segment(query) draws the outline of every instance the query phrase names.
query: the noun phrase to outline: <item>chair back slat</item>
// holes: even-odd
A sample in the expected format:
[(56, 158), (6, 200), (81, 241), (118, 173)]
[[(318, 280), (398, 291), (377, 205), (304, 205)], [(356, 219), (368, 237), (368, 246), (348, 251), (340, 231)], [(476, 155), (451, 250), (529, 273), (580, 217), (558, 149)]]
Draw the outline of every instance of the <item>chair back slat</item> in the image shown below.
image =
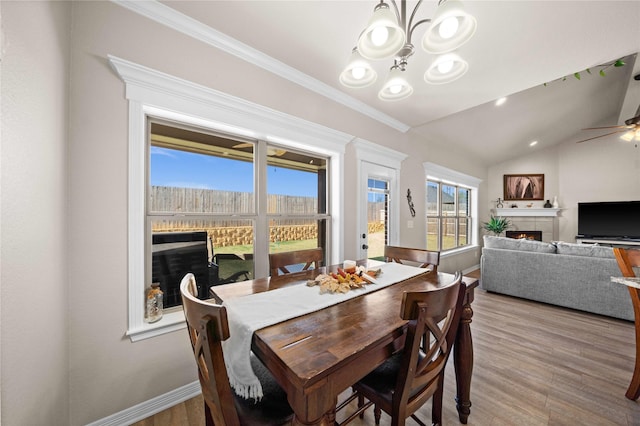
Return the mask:
[(239, 425), (240, 423), (235, 406), (233, 392), (230, 385), (224, 361), (221, 343), (229, 337), (229, 330), (226, 310), (224, 306), (209, 303), (197, 298), (197, 288), (194, 275), (189, 272), (182, 280), (180, 287), (183, 307), (196, 364), (198, 369), (198, 375), (204, 400), (214, 425)]
[(316, 269), (320, 267), (323, 261), (323, 250), (320, 246), (316, 248), (288, 252), (276, 253), (269, 254), (270, 270), (271, 276), (277, 276), (283, 274), (287, 274), (291, 273), (288, 267), (295, 265), (304, 264), (302, 271), (308, 270), (312, 266)]
[(401, 317), (409, 320), (402, 364), (400, 368), (394, 396), (394, 405), (405, 407), (404, 411), (409, 415), (417, 410), (430, 398), (443, 383), (443, 372), (454, 342), (460, 319), (466, 287), (461, 284), (462, 274), (457, 272), (452, 282), (444, 287), (429, 291), (405, 293), (401, 308)]
[(403, 261), (418, 263), (420, 268), (431, 268), (433, 272), (437, 272), (437, 268), (439, 264), (440, 255), (440, 251), (432, 251), (421, 249), (402, 247), (386, 245), (384, 249), (384, 255), (386, 262), (391, 262), (404, 263)]

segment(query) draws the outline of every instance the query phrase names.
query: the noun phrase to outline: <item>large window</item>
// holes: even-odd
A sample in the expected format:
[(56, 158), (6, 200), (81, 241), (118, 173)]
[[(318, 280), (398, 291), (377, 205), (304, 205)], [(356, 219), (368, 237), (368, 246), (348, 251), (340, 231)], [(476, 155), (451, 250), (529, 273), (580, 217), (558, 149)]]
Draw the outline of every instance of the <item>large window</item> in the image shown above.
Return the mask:
[[(209, 287), (256, 277), (254, 259), (267, 256), (267, 250), (254, 250), (254, 235), (269, 235), (269, 252), (288, 251), (314, 247), (329, 247), (327, 224), (330, 218), (327, 214), (327, 158), (269, 144), (263, 141), (248, 140), (175, 123), (149, 119), (149, 170), (146, 208), (148, 245), (146, 284), (159, 283), (164, 295), (164, 309), (180, 309), (179, 283), (186, 273), (194, 273), (201, 298), (209, 298)], [(266, 183), (255, 176), (266, 176)], [(267, 199), (266, 205), (258, 200)]]
[[(253, 262), (249, 251), (244, 253), (236, 247), (232, 250), (210, 237), (214, 245), (206, 249), (207, 262), (219, 260), (218, 272), (207, 269), (209, 281), (229, 279), (234, 269), (223, 267), (225, 250), (242, 259), (245, 265), (252, 263), (254, 277), (268, 276), (269, 220), (286, 217), (281, 214), (267, 215), (267, 169), (272, 157), (287, 160), (280, 150), (306, 155), (309, 166), (318, 159), (325, 160), (326, 185), (343, 182), (343, 161), (345, 146), (353, 136), (166, 74), (110, 55), (108, 61), (126, 85), (125, 95), (128, 102), (128, 239), (127, 243), (128, 267), (128, 323), (126, 334), (133, 341), (149, 338), (185, 327), (184, 315), (178, 306), (169, 309), (159, 321), (149, 324), (144, 322), (145, 289), (153, 279), (153, 226), (159, 232), (172, 222), (182, 228), (194, 221), (201, 221), (195, 229), (188, 230), (178, 243), (194, 242), (197, 262), (202, 262), (202, 239), (211, 234), (206, 230), (227, 227), (244, 228), (245, 236), (253, 229)], [(194, 154), (204, 162), (226, 158), (225, 151), (234, 154), (231, 158), (234, 168), (222, 178), (209, 169), (210, 174), (200, 180), (208, 183), (206, 187), (196, 182), (180, 189), (204, 196), (204, 190), (214, 190), (243, 191), (227, 186), (244, 182), (251, 175), (253, 196), (246, 206), (239, 207), (233, 203), (233, 209), (245, 208), (252, 213), (229, 214), (227, 202), (216, 197), (208, 201), (195, 195), (189, 198), (194, 205), (185, 204), (155, 204), (150, 202), (150, 194), (152, 185), (158, 165), (151, 165), (151, 157), (170, 159), (169, 154), (177, 155)], [(330, 246), (325, 247), (327, 262), (336, 262), (344, 256), (342, 243), (343, 221), (338, 221), (343, 212), (341, 188), (333, 191), (326, 190), (326, 212), (311, 217), (295, 216), (300, 220), (318, 219), (327, 222), (326, 241), (330, 241)], [(168, 127), (193, 132), (204, 138), (182, 143), (180, 135), (170, 134), (163, 141), (161, 137), (152, 145), (150, 141), (149, 116)], [(175, 178), (183, 177), (197, 170), (185, 168)], [(162, 237), (158, 236), (155, 241), (159, 244)], [(319, 167), (317, 177), (323, 173)]]
[(477, 186), (480, 181), (475, 178), (459, 173), (431, 163), (425, 163), (425, 170), (427, 175), (426, 184), (426, 245), (428, 250), (443, 251), (458, 249), (477, 244), (477, 226), (473, 220), (477, 215)]
[(471, 229), (470, 200), (471, 190), (452, 184), (427, 180), (427, 250), (443, 251), (466, 246), (471, 241), (470, 234)]

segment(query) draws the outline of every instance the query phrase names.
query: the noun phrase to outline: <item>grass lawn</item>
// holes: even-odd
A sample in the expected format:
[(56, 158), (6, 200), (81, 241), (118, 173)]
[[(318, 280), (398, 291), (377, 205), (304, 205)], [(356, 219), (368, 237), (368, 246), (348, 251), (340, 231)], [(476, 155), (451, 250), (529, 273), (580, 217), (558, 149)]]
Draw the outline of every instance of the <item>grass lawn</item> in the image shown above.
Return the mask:
[[(253, 264), (253, 258), (249, 256), (245, 259), (243, 255), (253, 255), (253, 245), (237, 245), (235, 246), (219, 247), (215, 249), (215, 254), (219, 255), (230, 254), (236, 255), (238, 257), (224, 256), (220, 256), (218, 260), (219, 272), (219, 278), (223, 279), (227, 278), (240, 271), (248, 271), (250, 279), (254, 277)], [(293, 251), (307, 249), (317, 247), (317, 240), (301, 240), (270, 243), (269, 248), (270, 253)], [(433, 251), (436, 246), (437, 240), (435, 235), (427, 235), (427, 248)], [(445, 236), (443, 243), (444, 248), (452, 248), (455, 244), (454, 236)], [(382, 253), (369, 253), (371, 258), (382, 260)]]

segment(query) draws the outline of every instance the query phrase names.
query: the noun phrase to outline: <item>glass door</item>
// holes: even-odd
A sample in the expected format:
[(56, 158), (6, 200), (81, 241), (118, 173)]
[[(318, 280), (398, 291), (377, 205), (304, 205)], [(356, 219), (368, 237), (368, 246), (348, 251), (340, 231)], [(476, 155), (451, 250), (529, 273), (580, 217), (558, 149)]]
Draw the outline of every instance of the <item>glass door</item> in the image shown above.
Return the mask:
[(383, 259), (385, 245), (397, 243), (397, 205), (394, 195), (397, 191), (397, 171), (394, 169), (363, 161), (361, 172), (361, 198), (359, 244), (360, 258)]
[(368, 252), (367, 257), (375, 259), (382, 260), (384, 253), (384, 247), (389, 241), (389, 224), (388, 220), (389, 212), (389, 180), (381, 178), (368, 178), (367, 199), (367, 217), (368, 239)]

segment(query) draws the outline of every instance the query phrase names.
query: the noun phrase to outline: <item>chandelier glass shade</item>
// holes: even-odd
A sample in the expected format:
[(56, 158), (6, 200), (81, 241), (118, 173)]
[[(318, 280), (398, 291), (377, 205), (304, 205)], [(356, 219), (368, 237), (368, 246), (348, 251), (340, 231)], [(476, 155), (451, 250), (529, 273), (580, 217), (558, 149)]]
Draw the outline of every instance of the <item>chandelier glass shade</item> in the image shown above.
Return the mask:
[(477, 24), (476, 19), (471, 15), (465, 12), (461, 2), (457, 0), (448, 0), (439, 6), (437, 12), (423, 38), (422, 45), (423, 49), (430, 53), (438, 54), (450, 52), (460, 47), (472, 38), (476, 30)]
[(356, 88), (366, 87), (374, 83), (377, 78), (377, 74), (370, 64), (364, 60), (356, 48), (354, 48), (349, 62), (340, 76), (340, 82), (347, 87)]
[(380, 99), (387, 101), (402, 99), (412, 95), (413, 89), (403, 74), (406, 69), (408, 60), (413, 54), (415, 50), (411, 40), (414, 30), (421, 24), (430, 24), (423, 38), (421, 45), (426, 52), (437, 54), (448, 54), (436, 58), (427, 69), (424, 75), (425, 81), (432, 84), (444, 84), (458, 79), (466, 73), (469, 67), (468, 63), (455, 54), (449, 53), (466, 43), (474, 34), (476, 29), (476, 21), (474, 17), (465, 12), (459, 0), (440, 0), (434, 19), (424, 19), (414, 22), (415, 16), (423, 1), (418, 1), (407, 22), (406, 0), (399, 0), (400, 8), (395, 0), (380, 0), (366, 26), (360, 35), (347, 65), (340, 76), (340, 81), (345, 87), (356, 88), (366, 87), (374, 83), (377, 77), (376, 72), (365, 60), (395, 59), (390, 69), (389, 75), (378, 95)]
[(394, 66), (390, 71), (389, 75), (378, 95), (380, 99), (387, 101), (401, 100), (409, 96), (413, 93), (413, 88), (407, 81), (404, 76), (403, 71), (399, 66)]
[(449, 53), (438, 57), (433, 63), (432, 63), (424, 74), (424, 78), (427, 83), (434, 84), (443, 84), (452, 82), (463, 76), (468, 71), (468, 63), (461, 58), (457, 54)]
[(405, 45), (406, 39), (405, 31), (398, 24), (397, 18), (386, 3), (382, 2), (374, 8), (374, 13), (367, 26), (358, 39), (357, 47), (361, 55), (366, 58), (374, 60), (391, 58)]

